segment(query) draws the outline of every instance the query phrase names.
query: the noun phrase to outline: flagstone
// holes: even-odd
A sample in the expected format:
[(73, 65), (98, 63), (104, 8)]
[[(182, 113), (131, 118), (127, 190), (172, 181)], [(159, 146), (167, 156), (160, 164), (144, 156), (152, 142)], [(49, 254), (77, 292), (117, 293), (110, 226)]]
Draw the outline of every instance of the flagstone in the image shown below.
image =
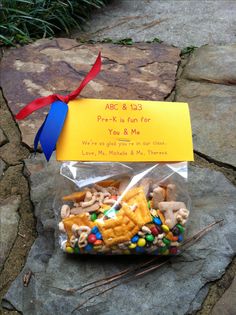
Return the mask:
[[(96, 298), (85, 305), (77, 313), (128, 314), (155, 314), (159, 313), (164, 315), (175, 314), (191, 314), (200, 308), (208, 292), (209, 284), (222, 276), (236, 253), (235, 231), (236, 227), (236, 188), (225, 178), (223, 174), (209, 169), (192, 166), (189, 175), (190, 181), (189, 186), (192, 199), (192, 208), (188, 225), (186, 237), (192, 235), (207, 225), (218, 219), (224, 219), (223, 225), (216, 227), (179, 257), (174, 257), (169, 264), (140, 278), (120, 286), (107, 293)], [(12, 284), (4, 299), (4, 307), (15, 308), (25, 315), (32, 314), (71, 314), (74, 308), (84, 301), (89, 296), (78, 293), (71, 294), (62, 290), (78, 287), (88, 282), (107, 276), (131, 266), (135, 266), (140, 262), (147, 261), (145, 257), (79, 257), (67, 256), (60, 248), (58, 243), (57, 218), (61, 202), (60, 197), (67, 192), (69, 181), (63, 178), (59, 174), (60, 163), (56, 162), (54, 156), (48, 164), (42, 154), (37, 154), (36, 158), (26, 160), (26, 166), (31, 174), (31, 198), (35, 208), (35, 212), (38, 222), (37, 226), (38, 237), (30, 251), (25, 267), (17, 278)], [(23, 287), (22, 278), (30, 269), (33, 273), (28, 287)], [(95, 290), (95, 294), (101, 291)]]
[(195, 150), (216, 161), (236, 167), (236, 128), (235, 124), (236, 120), (236, 85), (235, 87), (236, 78), (234, 69), (236, 65), (236, 44), (224, 46), (204, 46), (196, 50), (193, 54), (185, 67), (181, 76), (176, 85), (176, 92), (175, 101), (181, 101), (188, 102), (190, 106), (193, 134), (194, 146)]
[(235, 42), (235, 15), (236, 5), (235, 1), (229, 0), (202, 0), (198, 1), (194, 0), (167, 0), (163, 1), (151, 0), (120, 0), (118, 1), (109, 1), (107, 6), (102, 10), (98, 10), (92, 17), (90, 21), (86, 26), (85, 30), (75, 29), (72, 37), (96, 41), (105, 39), (120, 40), (126, 38), (132, 38), (134, 42), (147, 41), (151, 41), (156, 38), (176, 47), (199, 46), (210, 43), (215, 44), (225, 44)]
[(17, 213), (20, 203), (20, 197), (18, 196), (13, 196), (9, 198), (4, 200), (0, 200), (0, 256), (0, 270), (1, 270), (8, 255), (13, 245), (17, 235), (19, 219), (20, 219), (18, 212)]
[[(15, 114), (29, 102), (37, 98), (55, 93), (66, 94), (77, 88), (95, 61), (99, 51), (102, 52), (102, 71), (81, 93), (82, 97), (96, 98), (164, 100), (171, 92), (175, 85), (175, 79), (178, 63), (180, 59), (180, 49), (160, 44), (148, 44), (142, 43), (129, 46), (123, 46), (111, 44), (80, 44), (74, 40), (63, 38), (58, 38), (51, 40), (40, 40), (31, 45), (9, 50), (3, 57), (0, 68), (0, 84), (11, 111)], [(19, 125), (22, 135), (22, 141), (32, 147), (35, 134), (42, 123), (48, 111), (48, 107), (44, 107), (23, 121), (19, 121)]]

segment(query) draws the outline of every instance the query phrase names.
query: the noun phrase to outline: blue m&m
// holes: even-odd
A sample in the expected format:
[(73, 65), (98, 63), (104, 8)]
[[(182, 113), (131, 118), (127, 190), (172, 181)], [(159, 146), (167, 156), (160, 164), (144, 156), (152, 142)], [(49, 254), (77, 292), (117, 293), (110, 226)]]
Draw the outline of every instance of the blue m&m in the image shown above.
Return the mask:
[(95, 235), (97, 240), (101, 240), (102, 238), (102, 236), (100, 232), (97, 232)]
[(162, 223), (160, 219), (161, 218), (154, 217), (153, 219), (153, 223), (157, 225), (162, 225)]
[(133, 243), (137, 243), (139, 239), (139, 236), (138, 235), (134, 235), (136, 236), (132, 237), (131, 242)]

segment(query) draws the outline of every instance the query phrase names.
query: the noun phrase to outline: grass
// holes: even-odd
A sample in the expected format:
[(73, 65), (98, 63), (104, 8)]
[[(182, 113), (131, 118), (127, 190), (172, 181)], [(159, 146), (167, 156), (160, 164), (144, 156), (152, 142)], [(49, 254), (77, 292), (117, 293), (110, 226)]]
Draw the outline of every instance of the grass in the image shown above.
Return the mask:
[(24, 44), (36, 39), (44, 37), (50, 37), (55, 35), (59, 31), (65, 31), (68, 35), (72, 29), (76, 27), (81, 29), (83, 25), (89, 18), (92, 10), (95, 8), (100, 8), (106, 4), (109, 0), (2, 0), (0, 3), (0, 44), (7, 45), (14, 45), (17, 43)]

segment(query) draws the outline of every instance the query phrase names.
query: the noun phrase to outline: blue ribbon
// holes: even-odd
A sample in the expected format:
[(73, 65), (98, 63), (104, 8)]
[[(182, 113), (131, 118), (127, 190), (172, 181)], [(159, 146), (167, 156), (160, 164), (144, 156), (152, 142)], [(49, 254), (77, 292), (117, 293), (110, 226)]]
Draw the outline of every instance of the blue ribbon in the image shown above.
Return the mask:
[(61, 101), (56, 101), (51, 104), (50, 112), (49, 110), (49, 112), (43, 123), (39, 129), (35, 137), (34, 142), (34, 149), (36, 152), (38, 145), (39, 141), (40, 142), (42, 149), (47, 160), (48, 162), (56, 146), (56, 144), (62, 130), (66, 117), (68, 110), (68, 105), (65, 103)]

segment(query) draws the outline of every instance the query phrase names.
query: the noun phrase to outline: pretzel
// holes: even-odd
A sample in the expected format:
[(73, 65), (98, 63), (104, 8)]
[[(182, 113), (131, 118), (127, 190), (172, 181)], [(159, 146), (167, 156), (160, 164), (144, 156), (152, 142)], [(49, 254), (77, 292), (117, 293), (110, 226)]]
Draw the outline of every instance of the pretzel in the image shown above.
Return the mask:
[(177, 196), (176, 189), (176, 185), (174, 184), (168, 184), (166, 188), (166, 201), (175, 201)]
[(160, 201), (161, 202), (164, 201), (165, 197), (165, 190), (161, 187), (160, 186), (156, 187), (153, 191), (153, 207), (154, 209), (158, 209), (158, 205)]
[(164, 215), (165, 219), (165, 223), (167, 224), (169, 228), (173, 228), (176, 223), (178, 222), (176, 218), (176, 214), (175, 213), (182, 208), (182, 209), (186, 209), (188, 211), (186, 208), (185, 204), (182, 202), (173, 201), (169, 201), (167, 202), (160, 202), (159, 204), (159, 208)]
[(84, 200), (86, 193), (86, 191), (78, 191), (80, 192), (76, 192), (69, 195), (64, 196), (62, 199), (65, 201), (74, 201), (76, 202)]
[(84, 232), (82, 232), (80, 236), (78, 241), (78, 245), (80, 248), (85, 247), (88, 243), (87, 239), (88, 237), (88, 233)]
[(107, 187), (109, 186), (118, 188), (119, 187), (119, 183), (121, 183), (117, 180), (105, 180), (101, 182), (98, 182), (98, 185), (103, 187)]

